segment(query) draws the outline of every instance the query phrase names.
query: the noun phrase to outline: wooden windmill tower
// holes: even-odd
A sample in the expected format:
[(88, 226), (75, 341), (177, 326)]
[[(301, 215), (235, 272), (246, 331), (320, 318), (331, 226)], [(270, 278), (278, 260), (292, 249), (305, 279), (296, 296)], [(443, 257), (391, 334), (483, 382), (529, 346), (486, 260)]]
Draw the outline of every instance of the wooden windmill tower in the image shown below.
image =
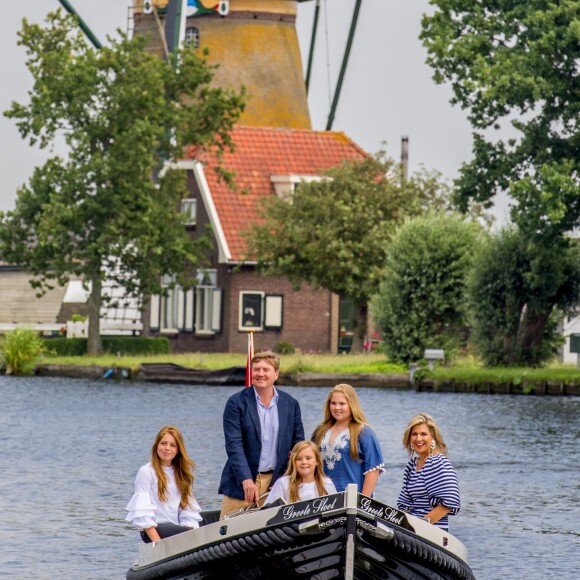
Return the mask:
[[(238, 89), (244, 84), (250, 97), (240, 123), (245, 125), (310, 129), (311, 125), (296, 26), (298, 0), (185, 0), (176, 3), (180, 12), (171, 14), (172, 2), (168, 0), (135, 0), (133, 4), (134, 33), (147, 33), (151, 35), (151, 50), (163, 54), (163, 30), (167, 31), (172, 20), (177, 20), (184, 31), (184, 42), (202, 52), (206, 47), (209, 51), (208, 61), (219, 65), (213, 81), (220, 86)], [(168, 45), (173, 41), (171, 30), (166, 36)]]

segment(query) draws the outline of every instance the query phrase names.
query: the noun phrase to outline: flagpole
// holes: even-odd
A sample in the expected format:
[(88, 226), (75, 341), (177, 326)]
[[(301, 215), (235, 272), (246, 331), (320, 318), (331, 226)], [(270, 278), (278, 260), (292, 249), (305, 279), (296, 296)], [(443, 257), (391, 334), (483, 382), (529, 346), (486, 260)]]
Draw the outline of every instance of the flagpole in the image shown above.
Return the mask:
[(254, 331), (248, 331), (248, 345), (247, 356), (246, 373), (246, 377), (245, 386), (248, 387), (252, 386), (253, 382), (252, 372), (251, 365), (252, 358), (254, 357), (254, 350), (253, 335)]

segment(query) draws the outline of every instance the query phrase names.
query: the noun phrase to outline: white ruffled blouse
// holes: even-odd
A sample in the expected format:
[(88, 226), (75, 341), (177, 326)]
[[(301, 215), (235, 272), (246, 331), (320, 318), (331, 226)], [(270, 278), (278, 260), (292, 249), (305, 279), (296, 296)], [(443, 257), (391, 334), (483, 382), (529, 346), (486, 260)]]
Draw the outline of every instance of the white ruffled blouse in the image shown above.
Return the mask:
[(195, 528), (199, 528), (199, 523), (202, 519), (200, 513), (201, 509), (196, 500), (191, 498), (189, 507), (185, 509), (180, 508), (181, 495), (176, 484), (173, 467), (162, 466), (168, 480), (166, 495), (167, 501), (161, 502), (158, 495), (158, 479), (150, 462), (140, 468), (135, 479), (135, 492), (125, 509), (129, 512), (125, 519), (141, 530), (156, 527), (158, 523), (170, 523)]

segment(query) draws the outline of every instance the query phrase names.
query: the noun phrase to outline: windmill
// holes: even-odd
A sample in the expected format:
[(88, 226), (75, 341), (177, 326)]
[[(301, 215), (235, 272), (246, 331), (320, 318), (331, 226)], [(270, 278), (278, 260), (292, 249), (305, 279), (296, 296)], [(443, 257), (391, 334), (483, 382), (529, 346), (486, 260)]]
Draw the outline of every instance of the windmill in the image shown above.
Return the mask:
[[(238, 89), (242, 84), (247, 87), (250, 97), (241, 122), (246, 125), (310, 129), (311, 125), (307, 99), (307, 94), (311, 79), (321, 5), (321, 0), (132, 0), (131, 8), (134, 33), (148, 34), (150, 38), (149, 49), (163, 56), (183, 43), (199, 50), (209, 49), (208, 62), (219, 64), (213, 81), (218, 85)], [(302, 2), (316, 2), (306, 72), (304, 76), (295, 24), (298, 5)], [(344, 54), (325, 129), (331, 130), (338, 105), (360, 11), (362, 0), (356, 0)], [(79, 25), (96, 48), (102, 45), (67, 0), (58, 0), (65, 9), (79, 18)]]

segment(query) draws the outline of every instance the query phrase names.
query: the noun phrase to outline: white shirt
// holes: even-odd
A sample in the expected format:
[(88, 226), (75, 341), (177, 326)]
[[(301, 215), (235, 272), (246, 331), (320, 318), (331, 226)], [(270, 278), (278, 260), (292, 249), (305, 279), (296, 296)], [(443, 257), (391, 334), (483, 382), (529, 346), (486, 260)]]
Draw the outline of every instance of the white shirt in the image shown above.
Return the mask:
[[(282, 476), (274, 484), (265, 502), (265, 505), (272, 503), (279, 498), (285, 499), (283, 500), (289, 503), (289, 476)], [(299, 496), (302, 501), (319, 497), (319, 496), (315, 481), (310, 483), (301, 483), (299, 486)], [(329, 495), (330, 494), (336, 493), (336, 489), (331, 479), (325, 476), (323, 479), (325, 487)]]
[(170, 523), (195, 528), (199, 528), (199, 523), (202, 519), (199, 513), (201, 509), (194, 498), (190, 498), (190, 505), (185, 509), (180, 509), (181, 496), (175, 480), (173, 466), (163, 468), (168, 480), (166, 495), (167, 501), (161, 502), (158, 495), (158, 478), (150, 462), (139, 469), (135, 481), (135, 492), (125, 509), (129, 512), (126, 519), (139, 529), (144, 530), (152, 527), (156, 527), (158, 523)]

